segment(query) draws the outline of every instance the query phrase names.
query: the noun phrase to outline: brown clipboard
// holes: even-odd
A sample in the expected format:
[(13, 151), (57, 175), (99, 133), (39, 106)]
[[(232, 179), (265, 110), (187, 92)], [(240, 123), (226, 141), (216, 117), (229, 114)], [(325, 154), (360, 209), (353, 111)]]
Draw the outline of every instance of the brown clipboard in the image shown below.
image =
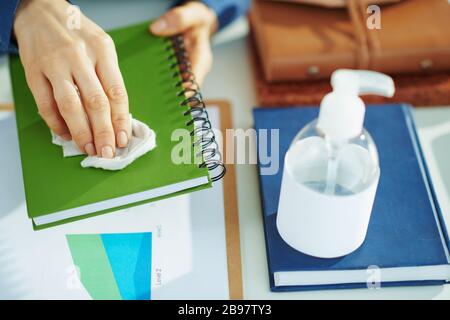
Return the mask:
[(0, 103), (0, 111), (12, 111), (14, 109), (14, 105), (11, 103)]
[[(243, 299), (242, 269), (240, 247), (240, 239), (239, 222), (237, 198), (236, 175), (234, 164), (226, 164), (226, 174), (223, 179), (224, 203), (226, 242), (229, 292), (229, 298), (233, 300), (239, 300)], [(226, 129), (233, 129), (231, 113), (231, 104), (225, 100), (207, 100), (205, 104), (207, 106), (217, 106), (220, 113), (220, 129), (222, 133), (224, 146), (226, 145)], [(225, 146), (222, 155), (223, 159), (227, 159)]]

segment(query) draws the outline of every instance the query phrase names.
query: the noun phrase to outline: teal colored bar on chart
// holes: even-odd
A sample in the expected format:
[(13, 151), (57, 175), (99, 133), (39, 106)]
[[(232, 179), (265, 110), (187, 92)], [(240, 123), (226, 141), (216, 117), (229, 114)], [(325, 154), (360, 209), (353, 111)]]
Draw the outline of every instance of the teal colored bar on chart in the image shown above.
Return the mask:
[(102, 234), (101, 238), (119, 289), (122, 299), (127, 300), (150, 300), (151, 262), (151, 233), (124, 233), (122, 234)]

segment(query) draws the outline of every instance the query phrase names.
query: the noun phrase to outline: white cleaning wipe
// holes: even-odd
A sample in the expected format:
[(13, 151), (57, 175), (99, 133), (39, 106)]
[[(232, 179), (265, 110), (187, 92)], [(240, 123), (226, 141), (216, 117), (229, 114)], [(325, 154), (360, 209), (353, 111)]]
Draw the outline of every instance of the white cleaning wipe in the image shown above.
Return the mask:
[(76, 156), (84, 154), (84, 153), (80, 151), (80, 150), (73, 140), (69, 141), (67, 141), (63, 139), (52, 131), (51, 130), (52, 138), (52, 143), (56, 145), (61, 146), (63, 149), (63, 156), (65, 157), (69, 157)]
[[(135, 160), (150, 151), (156, 147), (156, 136), (153, 130), (149, 128), (146, 124), (135, 119), (132, 119), (132, 136), (126, 148), (116, 148), (116, 154), (114, 158), (110, 159), (103, 158), (96, 156), (87, 156), (81, 163), (81, 167), (93, 167), (108, 170), (121, 170), (130, 164)], [(61, 146), (63, 150), (63, 156), (68, 157), (80, 155), (84, 154), (73, 141), (67, 141), (52, 132), (52, 143)]]

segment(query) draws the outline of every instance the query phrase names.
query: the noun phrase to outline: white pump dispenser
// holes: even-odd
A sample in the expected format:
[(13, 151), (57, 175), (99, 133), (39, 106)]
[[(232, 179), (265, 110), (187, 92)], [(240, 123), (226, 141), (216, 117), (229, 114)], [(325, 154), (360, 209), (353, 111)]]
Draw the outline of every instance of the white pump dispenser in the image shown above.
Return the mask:
[(308, 124), (295, 137), (285, 157), (284, 170), (277, 219), (277, 228), (282, 238), (292, 247), (302, 252), (316, 257), (329, 258), (343, 256), (357, 249), (364, 242), (380, 174), (377, 149), (371, 137), (363, 127), (365, 106), (359, 95), (374, 94), (389, 97), (393, 96), (395, 90), (393, 80), (388, 76), (374, 71), (346, 70), (334, 71), (331, 80), (333, 91), (325, 96), (322, 100), (318, 119)]
[(365, 111), (365, 105), (359, 95), (371, 94), (392, 97), (395, 90), (394, 83), (391, 77), (378, 72), (370, 71), (350, 70), (343, 69), (333, 72), (331, 79), (331, 83), (333, 91), (325, 96), (322, 101), (317, 126), (327, 136), (335, 140), (350, 139), (360, 135), (363, 128), (363, 124)]

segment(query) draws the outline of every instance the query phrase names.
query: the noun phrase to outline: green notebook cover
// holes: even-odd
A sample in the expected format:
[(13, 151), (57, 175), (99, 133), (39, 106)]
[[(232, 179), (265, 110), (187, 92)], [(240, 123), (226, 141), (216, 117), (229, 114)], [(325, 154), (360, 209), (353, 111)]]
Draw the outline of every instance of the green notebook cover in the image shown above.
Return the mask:
[(179, 141), (171, 141), (172, 132), (179, 128), (186, 128), (192, 132), (193, 125), (185, 125), (192, 117), (183, 113), (190, 107), (179, 105), (185, 98), (176, 94), (183, 88), (178, 83), (182, 77), (173, 77), (174, 71), (170, 66), (177, 62), (175, 57), (170, 58), (173, 48), (168, 50), (172, 40), (151, 36), (148, 31), (148, 22), (108, 32), (115, 41), (120, 67), (128, 93), (130, 110), (134, 118), (146, 123), (155, 131), (157, 147), (121, 171), (109, 171), (91, 168), (82, 168), (80, 163), (84, 157), (63, 158), (61, 147), (52, 144), (50, 131), (38, 113), (34, 99), (27, 85), (22, 64), (17, 56), (10, 56), (10, 66), (15, 106), (28, 216), (33, 219), (53, 213), (102, 201), (174, 184), (198, 178), (207, 182), (188, 189), (125, 205), (42, 225), (32, 224), (36, 230), (60, 224), (183, 193), (210, 187), (211, 181), (207, 168), (201, 167), (193, 161), (189, 164), (174, 164), (171, 159), (171, 150)]

